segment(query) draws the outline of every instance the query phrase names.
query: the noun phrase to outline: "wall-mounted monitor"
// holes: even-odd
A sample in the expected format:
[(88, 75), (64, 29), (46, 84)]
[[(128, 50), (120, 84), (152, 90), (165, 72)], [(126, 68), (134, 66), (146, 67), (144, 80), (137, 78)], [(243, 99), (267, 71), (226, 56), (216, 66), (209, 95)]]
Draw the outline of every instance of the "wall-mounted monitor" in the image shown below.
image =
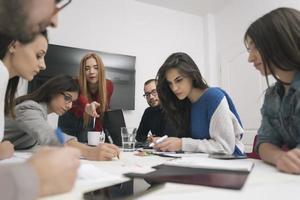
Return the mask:
[(42, 71), (29, 83), (28, 88), (28, 92), (34, 91), (36, 89), (47, 80), (52, 77), (59, 74), (65, 74), (70, 75), (74, 77), (78, 76), (79, 70), (80, 61), (83, 56), (88, 53), (93, 52), (99, 55), (102, 59), (105, 66), (106, 78), (111, 80), (114, 86), (114, 90), (111, 101), (110, 108), (112, 109), (134, 110), (135, 106), (135, 62), (136, 58), (133, 56), (117, 54), (78, 48), (49, 44), (48, 51), (45, 57), (46, 66), (47, 66), (46, 70)]

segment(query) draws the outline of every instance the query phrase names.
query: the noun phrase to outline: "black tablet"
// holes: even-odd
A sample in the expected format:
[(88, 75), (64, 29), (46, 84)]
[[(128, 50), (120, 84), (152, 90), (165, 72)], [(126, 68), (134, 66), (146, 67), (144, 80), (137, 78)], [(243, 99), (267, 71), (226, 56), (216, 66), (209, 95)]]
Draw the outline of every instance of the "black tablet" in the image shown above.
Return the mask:
[(227, 160), (230, 159), (245, 159), (248, 157), (245, 155), (239, 155), (223, 154), (210, 154), (209, 156), (210, 158), (221, 159)]

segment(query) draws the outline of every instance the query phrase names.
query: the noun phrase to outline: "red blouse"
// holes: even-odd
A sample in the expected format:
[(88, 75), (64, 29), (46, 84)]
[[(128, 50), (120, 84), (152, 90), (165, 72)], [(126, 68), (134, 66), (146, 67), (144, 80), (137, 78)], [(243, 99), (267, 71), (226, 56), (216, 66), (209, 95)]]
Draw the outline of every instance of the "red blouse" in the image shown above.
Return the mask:
[[(79, 118), (82, 117), (85, 111), (85, 108), (86, 104), (90, 103), (93, 101), (98, 101), (99, 97), (97, 92), (96, 94), (91, 93), (92, 101), (89, 102), (87, 98), (81, 94), (80, 93), (77, 100), (73, 102), (72, 107), (70, 110), (75, 116)], [(112, 81), (107, 79), (106, 81), (107, 95), (107, 101), (106, 110), (110, 108), (110, 103), (111, 97), (113, 93), (114, 87), (113, 88), (113, 83)], [(102, 124), (100, 118), (96, 118), (95, 126), (94, 130), (97, 131), (102, 131)], [(98, 113), (101, 111), (97, 110), (97, 114)]]

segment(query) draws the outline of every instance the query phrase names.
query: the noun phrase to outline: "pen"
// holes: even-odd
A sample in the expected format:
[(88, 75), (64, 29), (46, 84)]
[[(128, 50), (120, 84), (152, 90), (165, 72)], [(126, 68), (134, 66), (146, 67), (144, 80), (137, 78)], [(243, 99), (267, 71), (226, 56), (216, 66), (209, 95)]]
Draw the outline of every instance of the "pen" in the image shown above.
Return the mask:
[(105, 132), (108, 138), (109, 142), (109, 143), (113, 144), (113, 141), (111, 136), (108, 130), (106, 129), (105, 128)]
[[(104, 132), (106, 134), (110, 144), (113, 144), (113, 141), (109, 132), (108, 129), (105, 129)], [(117, 157), (119, 159), (120, 159), (118, 154)]]
[(153, 135), (150, 129), (147, 135), (148, 138), (152, 137)]
[(60, 143), (60, 144), (64, 145), (65, 144), (65, 140), (64, 135), (59, 127), (57, 129), (56, 127), (55, 134), (57, 138)]
[(95, 127), (95, 123), (96, 119), (97, 118), (93, 117), (93, 130)]
[(156, 142), (152, 142), (149, 146), (149, 147), (153, 147), (153, 146), (162, 142), (167, 138), (169, 137), (166, 135), (162, 136), (164, 137), (159, 138)]

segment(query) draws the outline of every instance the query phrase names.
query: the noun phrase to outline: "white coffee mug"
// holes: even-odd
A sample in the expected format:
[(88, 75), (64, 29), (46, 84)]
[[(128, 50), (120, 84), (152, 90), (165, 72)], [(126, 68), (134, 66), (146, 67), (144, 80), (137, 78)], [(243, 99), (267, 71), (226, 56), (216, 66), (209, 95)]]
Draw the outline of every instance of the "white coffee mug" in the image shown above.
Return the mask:
[(88, 145), (95, 146), (96, 146), (100, 143), (104, 143), (105, 141), (105, 136), (104, 132), (96, 131), (88, 131)]

